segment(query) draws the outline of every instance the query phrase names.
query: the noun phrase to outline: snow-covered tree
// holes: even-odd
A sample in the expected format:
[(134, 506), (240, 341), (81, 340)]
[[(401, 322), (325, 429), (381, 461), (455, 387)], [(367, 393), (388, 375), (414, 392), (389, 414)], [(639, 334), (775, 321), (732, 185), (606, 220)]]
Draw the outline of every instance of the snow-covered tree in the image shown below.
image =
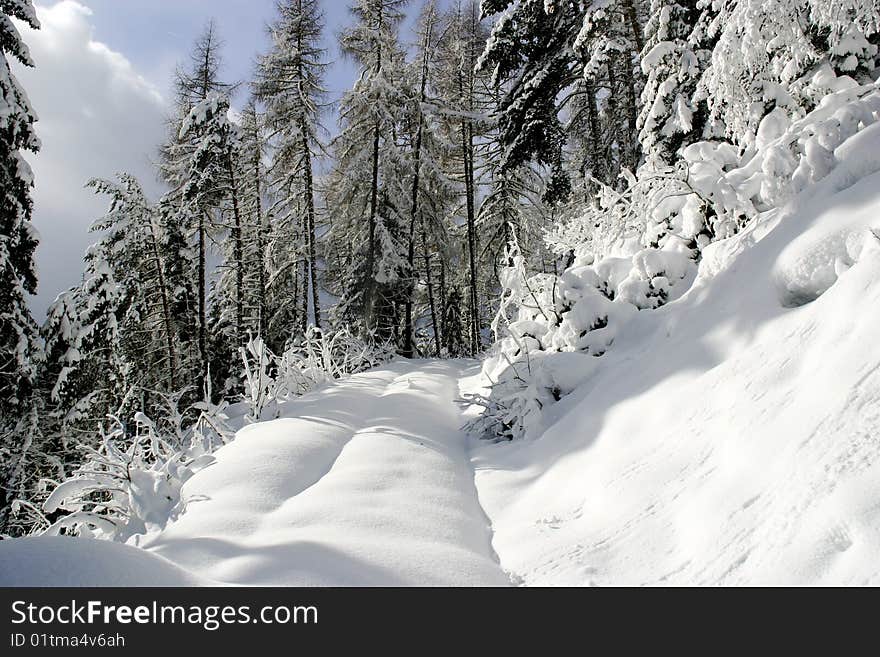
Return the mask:
[(34, 130), (35, 114), (24, 91), (11, 71), (10, 57), (25, 66), (33, 66), (33, 61), (12, 20), (17, 19), (36, 29), (39, 25), (31, 0), (4, 0), (0, 5), (0, 193), (2, 200), (0, 211), (0, 465), (0, 532), (4, 529), (12, 499), (21, 491), (28, 450), (32, 449), (36, 432), (33, 387), (41, 352), (37, 326), (28, 307), (28, 296), (36, 291), (37, 279), (33, 257), (38, 241), (37, 234), (31, 223), (33, 177), (30, 167), (22, 155), (23, 151), (38, 152), (40, 142)]
[(572, 47), (581, 29), (585, 12), (584, 2), (559, 2), (540, 0), (485, 0), (481, 6), (483, 17), (498, 16), (478, 63), (480, 69), (491, 72), (494, 84), (510, 83), (498, 108), (500, 129), (505, 147), (500, 164), (505, 169), (519, 166), (533, 160), (550, 168), (562, 197), (567, 193), (566, 179), (562, 167), (562, 151), (565, 135), (559, 115), (559, 96), (577, 81), (582, 66)]
[(700, 77), (707, 67), (709, 53), (691, 39), (696, 24), (704, 20), (698, 8), (698, 0), (652, 0), (646, 31), (646, 41), (640, 66), (645, 77), (645, 87), (642, 93), (642, 105), (638, 121), (639, 137), (646, 160), (653, 166), (669, 166), (675, 162), (681, 148), (701, 138), (706, 119), (704, 105), (697, 106), (694, 95)]
[(607, 3), (590, 3), (586, 10), (580, 31), (571, 47), (582, 60), (582, 75), (587, 87), (594, 95), (594, 99), (601, 97), (599, 104), (601, 129), (604, 134), (604, 156), (608, 161), (606, 178), (609, 184), (614, 184), (621, 168), (633, 171), (638, 167), (641, 157), (637, 135), (638, 101), (642, 84), (638, 60), (644, 45), (642, 12), (636, 0), (617, 0)]
[(404, 54), (398, 40), (398, 26), (403, 17), (403, 0), (360, 0), (351, 8), (357, 22), (341, 34), (341, 45), (345, 53), (356, 61), (360, 68), (360, 74), (353, 88), (343, 96), (340, 106), (340, 134), (331, 142), (336, 164), (327, 184), (331, 225), (329, 237), (330, 278), (339, 300), (335, 315), (385, 340), (398, 332), (397, 307), (405, 293), (403, 284), (407, 277), (408, 177), (402, 166), (405, 160), (399, 134), (408, 96), (404, 71)]
[[(232, 339), (235, 344), (243, 344), (244, 336), (242, 323), (243, 311), (243, 277), (242, 216), (238, 204), (235, 171), (239, 145), (238, 129), (229, 120), (229, 102), (227, 97), (213, 92), (208, 97), (195, 105), (180, 126), (180, 140), (192, 138), (197, 146), (190, 156), (188, 176), (181, 193), (186, 202), (180, 207), (183, 217), (197, 216), (196, 242), (199, 254), (199, 304), (200, 328), (199, 332), (200, 380), (207, 378), (210, 361), (208, 346), (207, 291), (205, 283), (201, 278), (207, 276), (206, 267), (209, 233), (217, 225), (212, 226), (208, 217), (221, 213), (228, 203), (232, 208), (231, 253), (226, 254), (227, 269), (234, 277), (232, 286), (234, 310), (231, 322)], [(225, 310), (218, 307), (215, 312)]]
[[(318, 328), (322, 324), (317, 263), (316, 207), (312, 160), (323, 152), (319, 135), (323, 93), (322, 79), (327, 65), (321, 42), (323, 34), (323, 17), (317, 0), (281, 0), (276, 5), (277, 17), (268, 30), (273, 44), (270, 51), (260, 58), (254, 87), (255, 97), (265, 105), (268, 138), (273, 148), (273, 161), (270, 173), (273, 190), (278, 198), (277, 210), (289, 213), (297, 203), (304, 209), (299, 233), (304, 241), (301, 247), (301, 283), (302, 287), (300, 321), (301, 331), (305, 330), (310, 302), (312, 309), (312, 321)], [(289, 193), (300, 197), (292, 204)]]
[(185, 274), (185, 286), (171, 286), (177, 298), (176, 311), (185, 311), (190, 314), (189, 324), (195, 353), (187, 377), (200, 389), (208, 364), (208, 296), (211, 281), (208, 260), (210, 253), (209, 236), (222, 228), (222, 218), (216, 208), (196, 212), (192, 200), (185, 198), (184, 190), (191, 179), (191, 171), (194, 155), (201, 144), (197, 131), (189, 131), (182, 135), (181, 127), (197, 104), (206, 100), (211, 94), (227, 95), (235, 88), (220, 79), (222, 43), (213, 20), (207, 22), (203, 31), (194, 44), (187, 63), (178, 67), (174, 76), (174, 106), (168, 124), (169, 133), (165, 143), (160, 146), (159, 172), (161, 177), (169, 186), (170, 190), (161, 204), (167, 227), (167, 249), (165, 254), (170, 271)]
[[(418, 43), (413, 61), (409, 69), (409, 87), (416, 92), (409, 102), (405, 119), (409, 145), (407, 152), (411, 176), (409, 212), (407, 267), (410, 279), (406, 294), (402, 354), (412, 357), (416, 352), (416, 337), (420, 320), (420, 307), (427, 306), (434, 351), (438, 356), (441, 348), (440, 331), (441, 319), (436, 300), (433, 257), (446, 258), (448, 251), (448, 216), (457, 191), (445, 166), (455, 148), (443, 126), (443, 116), (448, 109), (438, 84), (437, 73), (439, 66), (437, 45), (442, 25), (435, 1), (429, 0), (422, 9), (416, 28)], [(422, 293), (426, 298), (427, 304), (422, 302)], [(424, 260), (424, 269), (418, 265)]]
[(455, 146), (446, 165), (451, 177), (460, 185), (463, 198), (453, 220), (462, 227), (455, 233), (462, 233), (461, 250), (453, 243), (454, 251), (461, 251), (461, 257), (452, 256), (459, 263), (454, 267), (460, 273), (454, 283), (466, 291), (467, 317), (466, 343), (471, 354), (477, 354), (482, 348), (482, 329), (486, 318), (484, 310), (485, 291), (482, 285), (479, 265), (481, 244), (476, 225), (481, 166), (478, 159), (477, 144), (484, 138), (488, 125), (487, 114), (491, 111), (490, 82), (488, 72), (478, 67), (479, 57), (486, 43), (487, 31), (481, 20), (477, 2), (463, 0), (450, 7), (445, 16), (441, 39), (438, 44), (438, 91), (444, 101), (447, 137)]
[(707, 35), (718, 39), (711, 56), (711, 64), (701, 78), (697, 96), (708, 104), (711, 120), (720, 123), (719, 130), (738, 143), (748, 146), (753, 143), (760, 121), (778, 106), (792, 116), (801, 116), (815, 106), (818, 100), (830, 90), (822, 86), (829, 76), (814, 77), (825, 63), (837, 74), (864, 79), (876, 67), (877, 36), (880, 31), (880, 6), (872, 0), (729, 0), (725, 2), (715, 0), (704, 7), (704, 11), (714, 9), (714, 15), (706, 28)]
[(269, 311), (267, 293), (269, 276), (267, 254), (270, 230), (264, 197), (267, 193), (265, 162), (268, 150), (265, 117), (259, 113), (255, 102), (251, 100), (243, 110), (240, 131), (239, 184), (242, 215), (244, 219), (244, 269), (246, 329), (258, 336), (265, 336)]
[(178, 338), (178, 318), (173, 313), (173, 294), (168, 282), (161, 235), (160, 217), (156, 207), (147, 200), (138, 182), (131, 175), (121, 174), (118, 182), (95, 180), (89, 184), (99, 193), (109, 196), (111, 200), (109, 211), (92, 225), (92, 229), (101, 239), (87, 251), (82, 282), (61, 295), (50, 308), (43, 332), (48, 357), (43, 377), (47, 391), (48, 405), (64, 418), (64, 424), (102, 422), (107, 413), (116, 412), (131, 388), (170, 393), (189, 383), (181, 378), (182, 345)]

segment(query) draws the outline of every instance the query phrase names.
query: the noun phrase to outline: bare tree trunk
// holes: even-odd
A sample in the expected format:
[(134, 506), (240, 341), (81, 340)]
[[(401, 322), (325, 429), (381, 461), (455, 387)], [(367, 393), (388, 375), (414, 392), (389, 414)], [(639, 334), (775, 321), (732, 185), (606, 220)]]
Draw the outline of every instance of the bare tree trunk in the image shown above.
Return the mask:
[(428, 248), (426, 230), (422, 225), (422, 237), (424, 258), (425, 262), (426, 282), (433, 332), (434, 333), (435, 357), (439, 358), (441, 354), (441, 337), (434, 297), (432, 277), (430, 252)]
[(372, 331), (374, 324), (374, 306), (375, 284), (374, 276), (375, 258), (375, 243), (376, 219), (378, 200), (378, 170), (380, 137), (378, 120), (374, 128), (372, 155), (372, 167), (369, 214), (369, 236), (367, 260), (367, 282), (364, 294), (364, 311), (363, 311), (365, 327), (368, 332)]
[(441, 256), (440, 261), (439, 282), (439, 289), (440, 327), (440, 343), (442, 347), (442, 343), (446, 331), (445, 316), (445, 308), (447, 296), (445, 259)]
[(422, 45), (422, 63), (420, 77), (420, 87), (417, 131), (414, 149), (414, 167), (411, 197), (411, 211), (409, 231), (408, 254), (407, 262), (411, 279), (405, 306), (405, 324), (402, 356), (413, 358), (415, 348), (414, 341), (413, 311), (414, 299), (417, 278), (415, 264), (415, 232), (418, 212), (421, 154), (424, 127), (421, 106), (425, 99), (428, 70), (431, 31), (433, 27), (433, 14), (426, 21)]
[(206, 339), (207, 330), (206, 313), (206, 222), (205, 210), (199, 212), (199, 219), (197, 239), (198, 243), (198, 318), (199, 322), (198, 333), (198, 348), (199, 352), (201, 385), (204, 386), (208, 377), (208, 361)]
[(622, 2), (630, 27), (637, 50), (637, 54), (641, 53), (644, 47), (644, 40), (641, 26), (638, 19), (638, 15), (633, 0), (622, 0)]
[(260, 147), (258, 146), (255, 151), (254, 162), (255, 191), (256, 233), (256, 244), (258, 260), (257, 264), (258, 272), (258, 313), (257, 328), (259, 336), (265, 336), (267, 329), (267, 313), (266, 296), (267, 290), (265, 256), (265, 232), (266, 228), (263, 217), (260, 180)]
[(311, 154), (305, 130), (303, 125), (302, 136), (302, 142), (304, 164), (307, 223), (308, 257), (311, 285), (314, 325), (319, 329), (321, 325), (320, 316), (320, 305), (316, 258), (315, 210)]
[(302, 245), (305, 247), (301, 257), (300, 263), (302, 280), (301, 281), (301, 307), (299, 319), (300, 330), (304, 336), (307, 330), (308, 322), (309, 292), (309, 269), (308, 246), (308, 215), (304, 211), (301, 216)]
[(174, 346), (174, 340), (173, 323), (170, 312), (170, 306), (166, 281), (156, 233), (155, 226), (152, 226), (151, 237), (151, 243), (154, 261), (157, 272), (162, 306), (163, 321), (165, 332), (165, 338), (168, 363), (169, 393), (175, 391), (177, 387), (176, 382), (176, 373), (177, 367), (176, 352)]
[(243, 298), (244, 275), (242, 222), (238, 199), (238, 193), (234, 171), (232, 153), (228, 152), (226, 157), (230, 186), (230, 192), (233, 209), (233, 215), (234, 221), (232, 234), (233, 242), (233, 258), (235, 262), (235, 282), (236, 315), (235, 319), (236, 333), (235, 338), (236, 346), (242, 345), (244, 333), (243, 326), (244, 303)]
[(470, 343), (471, 354), (475, 355), (479, 350), (479, 330), (476, 255), (477, 246), (476, 239), (474, 190), (473, 177), (473, 164), (471, 159), (473, 152), (471, 132), (466, 122), (462, 120), (462, 147), (464, 167), (467, 219), (467, 241), (469, 268), (470, 277), (469, 282), (470, 335)]
[[(473, 126), (469, 120), (462, 118), (461, 125), (462, 154), (464, 169), (467, 221), (468, 258), (470, 279), (469, 284), (470, 331), (470, 348), (472, 356), (478, 353), (480, 344), (480, 327), (477, 272), (476, 263), (477, 241), (475, 222), (475, 200)], [(458, 73), (459, 92), (463, 108), (470, 112), (474, 110), (473, 70), (475, 63), (472, 51), (474, 44), (467, 42), (468, 51), (463, 53)], [(471, 28), (471, 37), (476, 27), (476, 18), (473, 14), (474, 7), (472, 5)]]

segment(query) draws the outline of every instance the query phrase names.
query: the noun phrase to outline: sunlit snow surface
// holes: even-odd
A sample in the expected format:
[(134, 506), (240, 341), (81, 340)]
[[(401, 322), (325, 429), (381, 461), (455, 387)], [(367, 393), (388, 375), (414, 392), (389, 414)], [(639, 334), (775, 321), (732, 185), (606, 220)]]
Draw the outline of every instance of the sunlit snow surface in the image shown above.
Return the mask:
[[(189, 578), (225, 584), (320, 586), (361, 585), (509, 585), (491, 548), (489, 522), (478, 503), (457, 399), (459, 380), (466, 372), (477, 372), (476, 363), (459, 361), (410, 363), (401, 360), (330, 386), (284, 405), (282, 418), (243, 428), (233, 442), (216, 452), (216, 463), (187, 480), (180, 497), (187, 502), (185, 511), (160, 534), (137, 538), (154, 560), (143, 560), (158, 569), (172, 562), (194, 576)], [(60, 547), (69, 541), (62, 537), (38, 542), (0, 541), (0, 583), (53, 584), (53, 578), (44, 576), (62, 562), (75, 573), (77, 561), (90, 558), (80, 549), (67, 556)], [(102, 562), (108, 571), (129, 569), (129, 547), (103, 543)], [(24, 564), (30, 573), (12, 578), (8, 573)], [(79, 578), (80, 584), (90, 584), (93, 570), (88, 568)], [(138, 579), (138, 574), (119, 574), (127, 584)], [(147, 569), (139, 583), (153, 585)], [(67, 574), (65, 583), (74, 584), (75, 574)], [(40, 553), (45, 545), (51, 545), (52, 552)], [(111, 557), (118, 547), (118, 561)]]
[(550, 411), (547, 430), (535, 441), (479, 446), (474, 455), (480, 499), (494, 524), (494, 545), (504, 568), (532, 585), (641, 584), (880, 584), (880, 293), (880, 173), (880, 132), (875, 124), (838, 148), (839, 165), (828, 177), (804, 191), (786, 210), (766, 214), (743, 234), (708, 247), (696, 282), (684, 297), (655, 312), (642, 312), (625, 328), (592, 377)]

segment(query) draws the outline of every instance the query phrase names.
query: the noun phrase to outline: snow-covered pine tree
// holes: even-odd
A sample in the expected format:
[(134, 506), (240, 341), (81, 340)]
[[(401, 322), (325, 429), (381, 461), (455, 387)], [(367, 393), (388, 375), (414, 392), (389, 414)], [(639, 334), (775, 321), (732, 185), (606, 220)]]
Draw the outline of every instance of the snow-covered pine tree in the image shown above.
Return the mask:
[(49, 405), (65, 418), (65, 424), (86, 424), (89, 432), (109, 413), (116, 412), (131, 389), (170, 393), (183, 386), (179, 370), (181, 358), (176, 319), (173, 314), (173, 300), (164, 265), (158, 211), (146, 198), (137, 180), (126, 174), (120, 174), (118, 182), (95, 180), (90, 183), (97, 193), (108, 195), (112, 201), (108, 212), (94, 223), (91, 230), (101, 235), (100, 240), (87, 251), (82, 282), (61, 295), (50, 308), (42, 331), (48, 355), (42, 378)]
[(52, 457), (45, 463), (31, 466), (33, 476), (63, 480), (82, 457), (76, 446), (83, 443), (94, 447), (95, 428), (103, 424), (108, 414), (129, 414), (136, 410), (151, 411), (161, 395), (175, 392), (180, 384), (181, 341), (177, 340), (178, 320), (172, 313), (172, 297), (162, 255), (160, 212), (146, 199), (136, 179), (123, 173), (117, 182), (98, 180), (90, 182), (97, 192), (111, 196), (109, 212), (94, 223), (92, 229), (101, 239), (87, 251), (82, 282), (60, 295), (50, 307), (42, 331), (47, 354), (39, 379), (43, 405), (41, 426), (45, 449)]
[(170, 311), (175, 327), (175, 344), (178, 355), (179, 374), (175, 383), (180, 387), (193, 384), (196, 380), (199, 369), (199, 354), (197, 348), (198, 324), (198, 304), (196, 283), (194, 279), (194, 264), (196, 260), (189, 233), (189, 226), (180, 221), (179, 194), (170, 191), (157, 202), (155, 213), (161, 257), (164, 267), (166, 285), (168, 290)]
[(31, 223), (33, 178), (31, 170), (21, 151), (37, 152), (41, 146), (33, 125), (37, 119), (24, 92), (10, 69), (10, 56), (25, 66), (33, 66), (29, 52), (12, 21), (18, 19), (37, 30), (39, 23), (31, 0), (4, 0), (0, 5), (0, 193), (3, 199), (0, 209), (0, 533), (6, 527), (12, 500), (23, 490), (28, 452), (36, 447), (34, 441), (38, 434), (36, 404), (33, 388), (41, 353), (38, 330), (27, 304), (27, 296), (36, 292), (37, 280), (33, 257), (38, 241), (37, 234)]
[(457, 287), (453, 287), (447, 296), (445, 305), (443, 309), (444, 317), (443, 340), (446, 356), (453, 358), (459, 357), (467, 353), (467, 346), (465, 342), (465, 330), (462, 314), (462, 307), (463, 301), (461, 293)]
[(706, 103), (696, 104), (694, 94), (700, 77), (707, 67), (710, 53), (700, 47), (698, 33), (694, 35), (694, 26), (703, 21), (698, 5), (700, 0), (652, 0), (645, 31), (646, 41), (642, 54), (641, 67), (645, 80), (638, 123), (641, 146), (647, 163), (656, 168), (674, 164), (682, 148), (701, 138), (706, 120)]
[(588, 88), (601, 99), (600, 110), (602, 130), (605, 134), (605, 156), (610, 164), (607, 176), (613, 184), (621, 168), (635, 171), (640, 161), (640, 152), (637, 134), (638, 103), (642, 85), (638, 59), (644, 46), (642, 10), (636, 0), (615, 0), (608, 3), (590, 4), (587, 8), (581, 29), (571, 48), (582, 59), (582, 74)]
[(246, 329), (256, 336), (265, 336), (268, 313), (267, 289), (269, 276), (267, 268), (267, 251), (269, 240), (268, 214), (265, 210), (264, 197), (267, 193), (265, 160), (268, 150), (265, 117), (258, 112), (255, 101), (251, 99), (242, 111), (240, 156), (239, 163), (241, 171), (238, 177), (245, 228), (244, 235), (244, 260)]
[(499, 292), (499, 269), (509, 265), (507, 253), (516, 242), (530, 263), (542, 271), (548, 256), (543, 238), (549, 212), (541, 197), (543, 188), (540, 178), (532, 166), (524, 165), (513, 169), (501, 170), (496, 155), (501, 146), (497, 141), (489, 140), (484, 145), (486, 162), (490, 180), (490, 187), (480, 204), (476, 222), (477, 231), (482, 236), (480, 253), (481, 275), (487, 288), (491, 284), (494, 288), (492, 296), (496, 297)]
[(325, 52), (321, 45), (323, 30), (323, 17), (317, 0), (281, 0), (276, 5), (277, 17), (269, 28), (272, 45), (270, 51), (259, 59), (254, 89), (256, 98), (264, 104), (269, 138), (273, 148), (273, 161), (270, 173), (273, 190), (278, 198), (279, 206), (290, 213), (291, 201), (286, 195), (292, 193), (301, 195), (297, 202), (304, 210), (299, 231), (304, 241), (300, 248), (302, 254), (300, 331), (304, 332), (309, 319), (308, 310), (311, 302), (312, 312), (311, 320), (319, 329), (321, 325), (321, 311), (317, 263), (316, 207), (312, 160), (324, 151), (319, 137), (325, 63)]
[(404, 0), (359, 0), (351, 9), (357, 22), (341, 34), (342, 50), (359, 64), (360, 74), (353, 88), (343, 96), (340, 107), (340, 134), (331, 142), (336, 166), (327, 184), (331, 226), (329, 233), (329, 279), (339, 300), (335, 316), (382, 340), (392, 338), (398, 331), (397, 308), (403, 297), (403, 284), (407, 277), (408, 176), (403, 166), (405, 158), (398, 138), (409, 94), (405, 87), (404, 54), (399, 44), (398, 31)]
[[(197, 233), (200, 276), (206, 275), (204, 271), (210, 226), (207, 217), (222, 216), (225, 210), (231, 209), (232, 221), (228, 252), (225, 257), (226, 280), (221, 279), (216, 296), (217, 307), (214, 311), (214, 327), (222, 329), (223, 336), (212, 336), (212, 340), (228, 340), (234, 346), (242, 345), (245, 339), (243, 320), (244, 315), (243, 246), (242, 235), (243, 225), (235, 172), (237, 166), (240, 145), (238, 128), (229, 120), (229, 99), (220, 93), (210, 93), (207, 98), (197, 103), (183, 121), (180, 130), (180, 142), (191, 139), (196, 147), (190, 157), (188, 177), (182, 189), (184, 203), (181, 207), (181, 217), (198, 216)], [(200, 289), (200, 327), (199, 348), (201, 364), (200, 381), (206, 381), (211, 360), (208, 344), (208, 318), (204, 308), (207, 304), (206, 290)], [(217, 365), (221, 367), (230, 361), (221, 357)]]
[(559, 116), (561, 98), (581, 76), (582, 64), (572, 47), (582, 27), (585, 11), (584, 2), (557, 2), (553, 0), (484, 0), (481, 6), (483, 17), (498, 16), (478, 62), (479, 69), (490, 73), (493, 85), (503, 85), (506, 93), (497, 107), (499, 127), (505, 147), (500, 164), (503, 169), (513, 168), (534, 160), (550, 168), (554, 180), (549, 189), (553, 195), (563, 198), (568, 194), (568, 179), (563, 170), (562, 149), (565, 142), (565, 132)]

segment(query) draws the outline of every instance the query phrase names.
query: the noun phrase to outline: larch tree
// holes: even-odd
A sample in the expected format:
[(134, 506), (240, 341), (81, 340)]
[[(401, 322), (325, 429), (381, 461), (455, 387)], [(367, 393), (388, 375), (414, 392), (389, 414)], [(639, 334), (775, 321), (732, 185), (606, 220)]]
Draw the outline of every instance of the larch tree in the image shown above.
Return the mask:
[[(208, 21), (202, 33), (195, 42), (187, 63), (178, 67), (174, 77), (174, 108), (168, 122), (169, 134), (167, 141), (160, 147), (159, 171), (161, 177), (171, 188), (165, 199), (166, 210), (175, 209), (167, 215), (178, 226), (171, 229), (183, 235), (169, 235), (168, 266), (177, 271), (187, 271), (187, 279), (195, 279), (194, 289), (193, 298), (194, 317), (192, 322), (195, 346), (192, 370), (188, 378), (200, 387), (209, 368), (208, 333), (208, 303), (210, 276), (208, 263), (211, 235), (222, 227), (221, 219), (215, 207), (201, 206), (196, 213), (190, 199), (184, 199), (183, 190), (190, 181), (192, 160), (199, 144), (194, 132), (188, 132), (182, 137), (181, 127), (194, 107), (213, 94), (229, 94), (235, 87), (220, 80), (222, 44), (213, 21)], [(180, 298), (177, 310), (189, 309), (188, 299)], [(173, 262), (177, 258), (188, 258), (189, 262)], [(190, 248), (184, 248), (180, 236)]]
[(398, 333), (397, 309), (403, 295), (401, 288), (408, 275), (406, 238), (409, 197), (400, 130), (409, 94), (404, 74), (404, 55), (398, 39), (398, 26), (403, 17), (404, 0), (360, 0), (351, 8), (357, 22), (341, 34), (342, 50), (359, 65), (360, 74), (353, 88), (344, 94), (340, 106), (340, 134), (331, 142), (336, 164), (328, 186), (331, 217), (329, 253), (332, 263), (331, 275), (339, 301), (335, 315), (360, 326), (363, 332), (388, 340)]
[(482, 24), (477, 3), (472, 1), (458, 3), (447, 12), (444, 38), (440, 41), (441, 79), (439, 83), (448, 111), (449, 130), (458, 148), (451, 165), (458, 170), (455, 177), (462, 184), (465, 240), (465, 256), (468, 278), (466, 282), (468, 317), (467, 329), (469, 352), (476, 355), (482, 347), (481, 335), (483, 322), (478, 261), (480, 245), (476, 227), (479, 164), (477, 160), (476, 145), (485, 130), (486, 124), (488, 77), (482, 67), (478, 66), (480, 55), (486, 43), (487, 34)]
[(436, 3), (430, 0), (423, 7), (416, 28), (417, 43), (414, 60), (409, 68), (411, 80), (408, 86), (415, 92), (408, 104), (410, 108), (406, 116), (410, 137), (409, 157), (411, 177), (407, 255), (407, 267), (409, 275), (404, 312), (404, 326), (401, 353), (410, 358), (418, 352), (416, 334), (420, 318), (420, 291), (425, 290), (434, 353), (439, 356), (442, 348), (440, 332), (442, 305), (434, 274), (435, 265), (447, 257), (449, 236), (447, 215), (452, 206), (457, 191), (444, 166), (455, 147), (442, 128), (442, 116), (447, 108), (438, 88), (435, 71), (439, 68), (437, 46), (442, 26)]
[[(234, 282), (225, 289), (233, 288), (232, 342), (237, 345), (243, 342), (242, 324), (243, 310), (243, 276), (242, 217), (238, 202), (235, 170), (240, 143), (238, 130), (229, 119), (229, 102), (227, 96), (212, 92), (208, 97), (195, 105), (181, 124), (180, 141), (190, 139), (196, 146), (189, 159), (188, 177), (182, 189), (184, 203), (181, 207), (181, 215), (199, 217), (198, 229), (200, 288), (199, 294), (201, 381), (207, 381), (210, 360), (208, 346), (208, 320), (206, 311), (207, 295), (203, 278), (207, 278), (206, 257), (209, 226), (204, 218), (213, 214), (222, 215), (224, 208), (231, 203), (233, 219), (231, 230), (231, 254), (226, 254), (227, 272), (234, 276)], [(216, 309), (217, 314), (223, 312), (222, 297)]]
[[(320, 138), (320, 116), (323, 105), (323, 75), (327, 64), (321, 43), (323, 32), (323, 17), (317, 0), (280, 0), (276, 5), (276, 19), (270, 26), (271, 50), (259, 59), (254, 89), (255, 96), (265, 107), (267, 138), (273, 149), (273, 160), (270, 172), (272, 190), (286, 209), (298, 204), (303, 210), (300, 228), (302, 257), (300, 327), (303, 332), (309, 320), (308, 310), (311, 303), (311, 320), (316, 327), (321, 327), (321, 306), (319, 293), (316, 208), (313, 160), (324, 152)], [(299, 196), (293, 205), (288, 195), (292, 193)]]

